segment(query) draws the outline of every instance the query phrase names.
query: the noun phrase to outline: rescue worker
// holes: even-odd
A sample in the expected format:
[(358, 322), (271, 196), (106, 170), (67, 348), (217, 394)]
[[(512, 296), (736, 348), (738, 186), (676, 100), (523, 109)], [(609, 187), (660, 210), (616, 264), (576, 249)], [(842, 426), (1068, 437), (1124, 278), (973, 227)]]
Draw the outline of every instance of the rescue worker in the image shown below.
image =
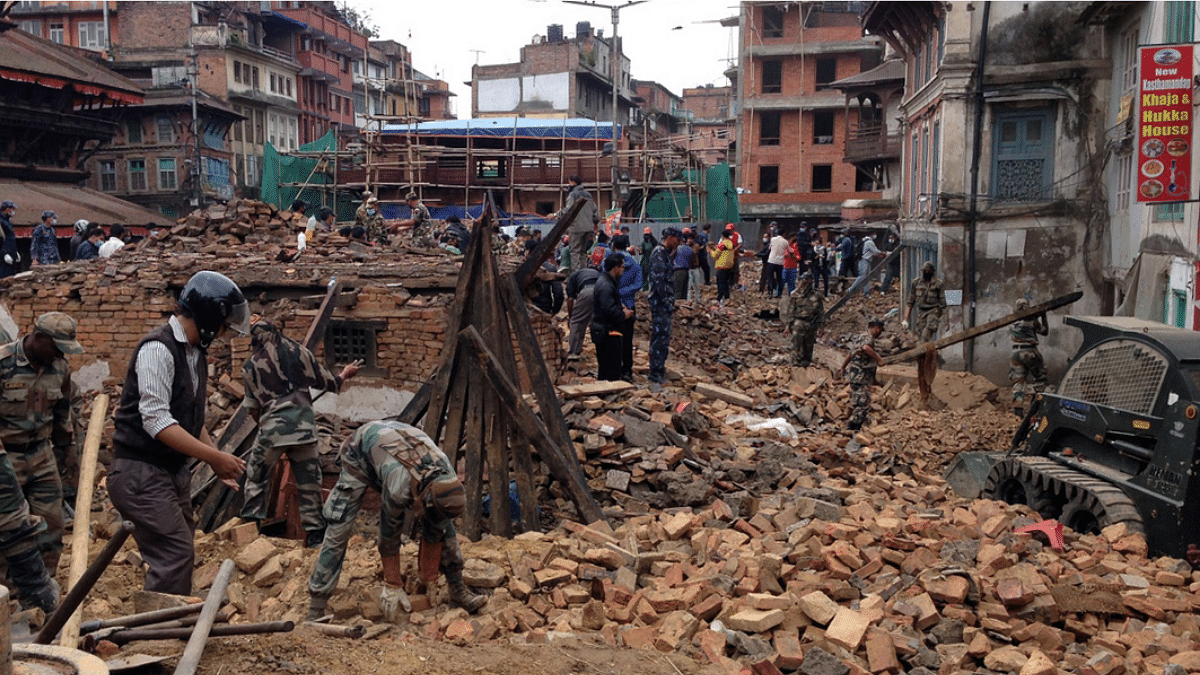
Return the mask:
[(839, 377), (845, 376), (851, 386), (851, 414), (848, 429), (854, 431), (861, 429), (868, 416), (871, 399), (870, 387), (874, 384), (877, 369), (883, 362), (876, 349), (877, 342), (883, 330), (883, 320), (873, 319), (868, 322), (868, 332), (863, 336), (859, 345), (848, 354), (839, 371)]
[(191, 456), (210, 465), (218, 479), (234, 490), (246, 464), (242, 459), (217, 449), (205, 426), (208, 367), (206, 353), (212, 342), (229, 328), (243, 334), (249, 331), (249, 307), (239, 287), (225, 275), (202, 270), (192, 276), (182, 290), (174, 316), (140, 340), (129, 363), (121, 397), (114, 414), (113, 461), (106, 481), (111, 501), (122, 517), (137, 526), (132, 535), (147, 566), (144, 590), (181, 595), (191, 594), (194, 559), (194, 520), (190, 492), (191, 474), (186, 463)]
[(0, 241), (0, 278), (12, 276), (18, 272), (21, 259), (18, 251), (15, 231), (10, 219), (18, 208), (14, 202), (6, 200), (0, 203)]
[(568, 178), (570, 189), (562, 209), (552, 216), (557, 220), (570, 211), (577, 201), (584, 200), (584, 205), (567, 228), (567, 233), (570, 238), (569, 246), (570, 254), (570, 272), (572, 273), (586, 266), (589, 252), (592, 246), (600, 219), (598, 209), (589, 192), (585, 189), (582, 178), (578, 175), (572, 175)]
[(434, 234), (434, 230), (429, 210), (418, 198), (417, 193), (409, 191), (406, 196), (406, 203), (410, 209), (410, 217), (401, 221), (397, 226), (402, 229), (410, 227), (409, 240), (412, 246), (428, 248), (437, 248), (437, 243)]
[(312, 620), (325, 616), (328, 601), (337, 587), (354, 522), (368, 488), (379, 492), (381, 499), (378, 545), (382, 562), (384, 582), (379, 600), (386, 619), (395, 620), (401, 606), (408, 610), (399, 552), (405, 515), (412, 510), (420, 539), (418, 567), (420, 579), (427, 584), (435, 582), (439, 571), (446, 576), (450, 602), (473, 613), (486, 604), (486, 598), (469, 590), (462, 578), (464, 564), (453, 521), (465, 509), (465, 491), (447, 457), (422, 430), (397, 421), (374, 421), (363, 425), (343, 444), (340, 455), (342, 469), (337, 483), (324, 504), (327, 527), (324, 540), (309, 581), (310, 601), (307, 619)]
[(296, 480), (301, 523), (306, 533), (306, 546), (317, 546), (324, 537), (324, 524), (322, 518), (321, 471), (311, 390), (335, 392), (361, 369), (362, 363), (358, 361), (345, 365), (336, 376), (320, 363), (310, 350), (286, 336), (271, 322), (259, 319), (251, 328), (251, 353), (242, 367), (246, 395), (242, 404), (258, 423), (258, 433), (247, 462), (244, 480), (244, 504), (240, 514), (241, 518), (260, 522), (266, 518), (266, 490), (271, 472), (283, 453), (288, 456)]
[(88, 239), (87, 234), (92, 229), (89, 221), (85, 219), (80, 219), (74, 222), (74, 233), (69, 242), (69, 251), (68, 260), (74, 260), (78, 259), (78, 250), (82, 243)]
[(942, 280), (935, 277), (935, 265), (931, 260), (923, 263), (921, 276), (912, 282), (908, 303), (908, 311), (903, 326), (917, 334), (922, 343), (934, 340), (941, 324), (946, 308), (946, 303)]
[(8, 586), (14, 591), (23, 609), (38, 607), (48, 615), (57, 607), (60, 589), (46, 567), (38, 545), (38, 532), (45, 529), (44, 521), (31, 514), (29, 505), (22, 492), (20, 482), (4, 448), (0, 446), (0, 558), (7, 564)]
[(786, 314), (785, 324), (792, 338), (792, 365), (807, 368), (811, 363), (818, 329), (824, 324), (824, 299), (813, 283), (813, 274), (806, 270), (799, 278), (798, 288), (789, 296), (784, 296), (790, 299), (781, 314)]
[(377, 197), (371, 196), (366, 198), (364, 202), (356, 211), (355, 226), (361, 227), (365, 230), (368, 241), (375, 244), (384, 245), (389, 243), (388, 231), (382, 214), (379, 210)]
[(649, 302), (652, 321), (649, 354), (649, 368), (648, 379), (652, 382), (661, 384), (666, 382), (665, 364), (669, 351), (673, 314), (675, 310), (675, 293), (673, 272), (675, 253), (683, 233), (675, 227), (664, 228), (662, 242), (651, 254), (649, 293)]
[[(1039, 393), (1045, 390), (1048, 378), (1043, 358), (1038, 349), (1039, 335), (1048, 335), (1048, 325), (1045, 313), (1010, 324), (1009, 332), (1012, 343), (1009, 377), (1012, 386), (1012, 404), (1014, 413), (1023, 417), (1026, 407), (1027, 395)], [(1015, 311), (1027, 310), (1030, 302), (1022, 297), (1015, 304)]]
[(32, 514), (45, 521), (46, 527), (38, 536), (38, 542), (47, 570), (52, 574), (56, 571), (63, 548), (62, 537), (65, 521), (62, 478), (58, 467), (78, 462), (74, 447), (74, 429), (71, 422), (70, 397), (71, 389), (70, 368), (63, 355), (84, 353), (76, 337), (76, 320), (60, 312), (49, 312), (38, 317), (32, 332), (0, 347), (0, 379), (3, 383), (3, 391), (0, 395), (0, 438)]

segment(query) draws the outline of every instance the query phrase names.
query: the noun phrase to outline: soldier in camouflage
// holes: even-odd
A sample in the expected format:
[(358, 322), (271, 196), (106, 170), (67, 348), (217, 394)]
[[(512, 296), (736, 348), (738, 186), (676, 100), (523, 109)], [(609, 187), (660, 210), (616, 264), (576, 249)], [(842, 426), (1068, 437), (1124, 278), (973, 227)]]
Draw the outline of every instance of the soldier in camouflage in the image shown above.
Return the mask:
[(673, 315), (675, 308), (674, 279), (673, 281), (674, 254), (683, 233), (675, 227), (668, 227), (662, 231), (663, 238), (662, 243), (652, 251), (650, 258), (649, 281), (649, 303), (651, 314), (651, 333), (649, 353), (649, 370), (648, 379), (652, 382), (661, 384), (666, 382), (665, 364), (669, 351)]
[(784, 312), (790, 315), (784, 319), (792, 338), (792, 362), (794, 366), (805, 367), (811, 366), (813, 351), (818, 330), (824, 323), (824, 308), (823, 295), (817, 291), (812, 282), (812, 272), (806, 271), (799, 276), (799, 286), (790, 296), (785, 296), (788, 300)]
[(409, 192), (406, 196), (406, 204), (410, 207), (411, 214), (409, 218), (401, 221), (398, 225), (401, 229), (410, 228), (409, 239), (412, 246), (426, 248), (437, 248), (438, 244), (434, 235), (434, 229), (429, 210), (418, 198), (416, 192)]
[(913, 280), (909, 296), (907, 317), (903, 327), (910, 328), (917, 335), (922, 343), (931, 341), (935, 338), (946, 310), (946, 303), (942, 280), (935, 277), (935, 265), (931, 260), (923, 264), (921, 277)]
[(389, 243), (388, 229), (379, 208), (377, 198), (370, 196), (364, 202), (356, 211), (356, 217), (355, 226), (364, 227), (369, 242), (380, 245), (385, 245)]
[[(1038, 349), (1039, 335), (1048, 335), (1048, 326), (1045, 314), (1040, 314), (1034, 317), (1016, 322), (1010, 325), (1009, 332), (1012, 343), (1009, 377), (1012, 387), (1012, 404), (1014, 413), (1020, 416), (1024, 415), (1027, 395), (1039, 393), (1045, 390), (1048, 380), (1043, 358)], [(1029, 307), (1029, 300), (1022, 298), (1015, 303), (1015, 311), (1021, 311)]]
[(427, 435), (417, 428), (396, 421), (377, 421), (364, 424), (343, 445), (340, 456), (342, 468), (338, 481), (325, 503), (324, 514), (328, 526), (322, 546), (309, 581), (310, 599), (308, 617), (311, 621), (325, 615), (328, 600), (337, 586), (354, 522), (368, 488), (380, 492), (381, 498), (379, 543), (384, 579), (380, 600), (385, 617), (394, 621), (400, 607), (408, 608), (399, 554), (404, 519), (409, 510), (414, 512), (420, 543), (418, 567), (422, 581), (428, 584), (436, 581), (439, 571), (446, 575), (450, 602), (474, 613), (485, 604), (486, 598), (469, 590), (462, 580), (463, 563), (453, 519), (462, 513), (465, 503), (464, 491), (449, 460)]
[(873, 318), (868, 324), (868, 333), (863, 336), (859, 345), (848, 354), (839, 372), (839, 376), (845, 375), (851, 386), (851, 415), (848, 429), (855, 431), (861, 429), (867, 418), (871, 402), (870, 388), (874, 383), (877, 368), (883, 363), (876, 349), (877, 342), (883, 330), (883, 321)]
[(260, 320), (251, 328), (252, 352), (242, 367), (246, 394), (243, 403), (249, 414), (258, 421), (258, 434), (246, 465), (242, 518), (261, 522), (266, 516), (266, 488), (271, 472), (282, 454), (287, 454), (296, 479), (301, 523), (307, 534), (306, 545), (316, 546), (324, 536), (324, 525), (321, 514), (321, 472), (318, 454), (317, 433), (310, 389), (335, 392), (362, 368), (359, 361), (346, 365), (336, 377), (304, 346), (285, 336), (270, 321)]
[(38, 533), (46, 529), (44, 521), (30, 513), (29, 505), (22, 491), (20, 482), (5, 450), (0, 446), (0, 557), (7, 565), (8, 586), (14, 590), (23, 608), (39, 607), (49, 615), (56, 607), (60, 590), (47, 569), (39, 550)]
[(32, 333), (0, 347), (0, 379), (3, 383), (3, 391), (0, 395), (0, 438), (32, 514), (45, 521), (46, 527), (37, 538), (46, 568), (52, 573), (56, 570), (63, 546), (62, 539), (64, 524), (63, 491), (56, 451), (64, 456), (73, 455), (74, 430), (71, 424), (70, 405), (70, 369), (63, 355), (83, 353), (83, 348), (76, 340), (76, 321), (62, 312), (49, 312), (37, 318)]

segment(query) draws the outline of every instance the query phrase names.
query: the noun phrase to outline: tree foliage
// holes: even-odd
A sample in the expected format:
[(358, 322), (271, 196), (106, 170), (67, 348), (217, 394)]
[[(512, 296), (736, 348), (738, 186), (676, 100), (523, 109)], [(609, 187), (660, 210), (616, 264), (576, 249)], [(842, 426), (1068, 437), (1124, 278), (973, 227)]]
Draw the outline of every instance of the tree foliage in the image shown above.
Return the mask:
[(349, 2), (342, 2), (338, 8), (345, 22), (355, 31), (365, 35), (369, 38), (377, 38), (380, 34), (379, 27), (375, 22), (369, 11), (353, 7)]

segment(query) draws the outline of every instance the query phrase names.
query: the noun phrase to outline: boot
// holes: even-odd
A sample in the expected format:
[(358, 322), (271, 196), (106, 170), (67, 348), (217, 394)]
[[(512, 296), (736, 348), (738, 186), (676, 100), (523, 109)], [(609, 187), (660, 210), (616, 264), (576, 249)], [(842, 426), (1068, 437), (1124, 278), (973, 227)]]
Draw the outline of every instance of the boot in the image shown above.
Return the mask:
[(474, 613), (480, 609), (487, 601), (486, 596), (472, 592), (461, 579), (457, 581), (448, 581), (449, 598), (451, 603), (465, 609), (470, 613)]
[(56, 582), (47, 571), (39, 550), (35, 547), (30, 547), (24, 551), (7, 554), (8, 571), (9, 577), (19, 596), (23, 608), (36, 607), (41, 609), (48, 615), (52, 613), (58, 604), (60, 589)]
[(328, 598), (311, 596), (306, 621), (316, 621), (327, 615)]
[(317, 530), (311, 530), (306, 532), (306, 537), (305, 548), (318, 548), (322, 545), (325, 533), (324, 528)]

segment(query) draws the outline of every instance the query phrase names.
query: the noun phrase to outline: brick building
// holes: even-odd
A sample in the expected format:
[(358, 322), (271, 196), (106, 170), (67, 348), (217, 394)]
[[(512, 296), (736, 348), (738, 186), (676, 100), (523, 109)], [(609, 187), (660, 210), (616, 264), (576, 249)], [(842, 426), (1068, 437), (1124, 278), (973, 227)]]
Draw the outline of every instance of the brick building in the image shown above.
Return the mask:
[[(533, 43), (522, 47), (520, 60), (514, 63), (472, 66), (472, 117), (551, 117), (584, 118), (602, 121), (612, 121), (612, 71), (610, 62), (611, 40), (603, 39), (603, 30), (593, 31), (590, 22), (577, 23), (575, 37), (565, 37), (561, 25), (549, 25), (546, 36), (537, 36)], [(636, 109), (631, 84), (629, 59), (622, 54), (618, 38), (617, 54), (620, 61), (620, 80), (618, 88), (618, 121), (622, 123), (630, 119), (631, 110)]]
[(365, 96), (367, 86), (371, 87), (374, 100), (361, 102), (363, 110), (370, 109), (370, 114), (404, 118), (415, 118), (420, 121), (455, 119), (450, 100), (453, 95), (445, 81), (433, 78), (413, 68), (411, 54), (406, 46), (393, 40), (372, 40), (370, 44), (368, 64), (372, 69), (361, 85), (356, 61), (356, 109), (360, 109), (359, 88)]
[(716, 87), (710, 84), (703, 87), (683, 89), (682, 106), (689, 118), (689, 147), (702, 158), (706, 165), (712, 165), (734, 159), (731, 152), (736, 131), (735, 115), (736, 103), (735, 96), (736, 90), (733, 86)]
[(806, 220), (812, 223), (838, 222), (843, 201), (876, 198), (880, 196), (869, 177), (844, 160), (846, 116), (854, 117), (858, 111), (846, 109), (844, 95), (829, 86), (836, 81), (872, 69), (880, 63), (884, 47), (878, 38), (864, 37), (859, 17), (865, 3), (847, 2), (741, 2), (739, 39), (741, 71), (738, 87), (738, 160), (742, 218), (780, 221), (785, 224)]
[[(117, 15), (122, 3), (112, 0), (105, 2), (16, 2), (10, 11), (10, 17), (17, 23), (17, 28), (37, 37), (45, 38), (57, 44), (100, 52), (105, 50), (120, 37), (118, 29)], [(107, 17), (103, 4), (107, 4)]]

